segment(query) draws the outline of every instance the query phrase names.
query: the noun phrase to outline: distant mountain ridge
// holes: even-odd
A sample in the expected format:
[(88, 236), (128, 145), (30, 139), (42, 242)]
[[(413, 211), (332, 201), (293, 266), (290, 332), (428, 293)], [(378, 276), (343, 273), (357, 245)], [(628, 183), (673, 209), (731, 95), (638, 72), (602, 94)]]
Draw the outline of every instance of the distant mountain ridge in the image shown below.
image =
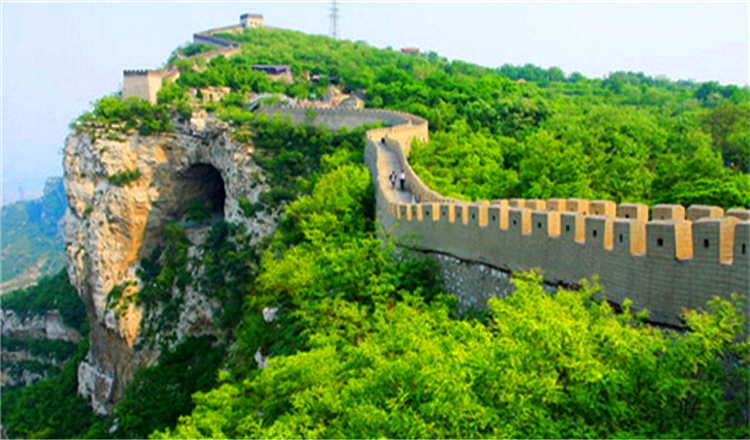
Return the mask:
[(0, 292), (5, 293), (35, 284), (39, 277), (56, 273), (65, 265), (65, 259), (62, 238), (62, 220), (66, 207), (62, 177), (51, 177), (46, 180), (42, 196), (34, 200), (16, 202), (2, 207), (2, 216), (0, 221), (2, 242), (2, 257), (0, 261), (2, 265), (2, 282), (0, 286)]

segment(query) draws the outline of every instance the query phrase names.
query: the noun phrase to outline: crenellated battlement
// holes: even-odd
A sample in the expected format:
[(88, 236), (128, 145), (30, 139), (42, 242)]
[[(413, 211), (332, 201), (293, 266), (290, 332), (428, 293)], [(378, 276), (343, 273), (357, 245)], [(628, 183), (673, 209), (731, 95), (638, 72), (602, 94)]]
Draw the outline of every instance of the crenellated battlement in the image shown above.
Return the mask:
[[(734, 228), (737, 224), (749, 222), (733, 217), (704, 217), (694, 221), (679, 219), (656, 219), (647, 222), (641, 219), (624, 217), (624, 209), (619, 216), (595, 213), (586, 214), (574, 211), (563, 212), (502, 203), (476, 202), (471, 204), (457, 201), (403, 204), (386, 200), (388, 212), (405, 213), (407, 220), (414, 218), (409, 213), (426, 211), (430, 214), (421, 215), (416, 219), (437, 222), (456, 223), (459, 218), (462, 225), (473, 227), (492, 227), (500, 232), (512, 230), (509, 226), (518, 226), (524, 235), (539, 234), (551, 239), (564, 237), (583, 244), (599, 246), (612, 250), (616, 248), (627, 250), (630, 255), (642, 255), (646, 253), (645, 243), (649, 243), (653, 252), (679, 260), (691, 259), (700, 254), (702, 258), (707, 254), (699, 249), (721, 248), (721, 252), (715, 252), (716, 260), (726, 264), (733, 264), (735, 241), (748, 244), (747, 238), (742, 235), (742, 230)], [(420, 211), (408, 210), (416, 206)], [(615, 229), (616, 224), (618, 230), (623, 229), (619, 235)]]
[[(676, 325), (684, 308), (700, 308), (715, 294), (727, 298), (732, 291), (748, 296), (750, 278), (750, 210), (724, 210), (716, 206), (694, 205), (687, 208), (674, 204), (647, 205), (634, 203), (617, 204), (607, 200), (561, 199), (535, 200), (523, 199), (495, 200), (470, 203), (444, 197), (426, 186), (407, 162), (413, 138), (428, 140), (428, 126), (425, 120), (400, 114), (407, 122), (393, 127), (370, 130), (367, 134), (366, 161), (375, 179), (380, 223), (398, 241), (402, 236), (418, 249), (442, 253), (513, 272), (541, 268), (547, 282), (574, 285), (582, 279), (598, 275), (607, 298), (617, 304), (630, 297), (635, 310), (649, 308), (651, 320)], [(413, 197), (412, 204), (398, 201), (385, 178), (390, 171), (382, 156), (380, 144), (390, 151), (407, 174), (407, 186)]]
[(159, 71), (150, 70), (146, 69), (125, 69), (122, 73), (126, 76), (132, 76), (130, 75), (137, 76), (160, 75)]

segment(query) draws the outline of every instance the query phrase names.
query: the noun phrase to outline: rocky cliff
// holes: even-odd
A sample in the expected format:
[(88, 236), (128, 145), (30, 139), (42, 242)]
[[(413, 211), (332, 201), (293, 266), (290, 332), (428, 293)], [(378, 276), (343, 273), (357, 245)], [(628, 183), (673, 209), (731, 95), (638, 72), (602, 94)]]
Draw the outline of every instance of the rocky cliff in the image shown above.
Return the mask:
[[(125, 385), (139, 366), (153, 364), (158, 358), (158, 347), (161, 342), (178, 343), (186, 337), (214, 332), (214, 311), (221, 306), (216, 298), (202, 297), (198, 290), (188, 287), (181, 296), (178, 321), (169, 334), (155, 335), (157, 344), (140, 344), (147, 312), (135, 301), (122, 301), (139, 290), (141, 280), (135, 275), (141, 259), (148, 257), (162, 240), (162, 230), (169, 221), (177, 221), (188, 227), (188, 236), (195, 245), (205, 238), (207, 228), (184, 221), (193, 204), (197, 201), (212, 209), (212, 218), (244, 224), (256, 240), (274, 229), (276, 215), (262, 213), (249, 218), (243, 216), (239, 201), (256, 202), (261, 191), (267, 188), (260, 170), (252, 160), (253, 146), (233, 141), (231, 130), (225, 123), (196, 112), (189, 122), (174, 121), (174, 130), (161, 135), (143, 136), (112, 127), (92, 126), (68, 136), (64, 152), (65, 189), (68, 205), (64, 220), (64, 243), (71, 283), (76, 286), (85, 305), (90, 325), (90, 349), (85, 361), (78, 368), (79, 392), (90, 400), (96, 413), (107, 414), (122, 394)], [(112, 306), (110, 293), (117, 288), (122, 292), (117, 308)], [(189, 271), (196, 272), (201, 268), (191, 267)], [(147, 313), (159, 314), (158, 308)]]
[(51, 310), (41, 314), (29, 314), (19, 313), (13, 310), (1, 310), (0, 315), (0, 322), (2, 326), (3, 345), (0, 354), (2, 368), (0, 372), (0, 385), (5, 386), (27, 386), (36, 381), (46, 377), (51, 369), (59, 369), (68, 358), (81, 338), (81, 334), (75, 329), (66, 324), (58, 311)]

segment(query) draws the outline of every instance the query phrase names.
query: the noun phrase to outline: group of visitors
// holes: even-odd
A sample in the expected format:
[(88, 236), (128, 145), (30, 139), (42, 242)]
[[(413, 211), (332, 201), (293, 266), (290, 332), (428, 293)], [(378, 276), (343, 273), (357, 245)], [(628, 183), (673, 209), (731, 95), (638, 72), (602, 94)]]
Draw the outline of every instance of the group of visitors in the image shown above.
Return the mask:
[(396, 171), (394, 170), (390, 173), (388, 178), (391, 184), (391, 189), (395, 189), (397, 179), (400, 183), (400, 188), (402, 191), (405, 190), (405, 181), (406, 177), (405, 175), (405, 171), (402, 169), (398, 175), (398, 177)]

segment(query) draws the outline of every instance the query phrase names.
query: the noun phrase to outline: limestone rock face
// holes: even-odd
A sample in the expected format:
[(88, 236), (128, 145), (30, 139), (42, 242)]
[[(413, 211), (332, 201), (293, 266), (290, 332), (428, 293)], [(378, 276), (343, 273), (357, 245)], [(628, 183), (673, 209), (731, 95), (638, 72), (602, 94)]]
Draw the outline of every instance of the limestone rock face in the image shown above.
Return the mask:
[[(72, 284), (76, 286), (86, 307), (90, 325), (90, 349), (86, 362), (79, 366), (79, 393), (92, 400), (92, 407), (100, 414), (109, 414), (113, 403), (120, 399), (124, 385), (130, 380), (137, 367), (154, 363), (159, 354), (147, 349), (136, 349), (145, 311), (131, 302), (123, 312), (107, 306), (107, 295), (113, 288), (130, 281), (136, 291), (139, 283), (135, 273), (141, 259), (148, 256), (160, 242), (162, 229), (170, 220), (182, 220), (194, 200), (200, 200), (212, 208), (215, 217), (223, 215), (226, 221), (244, 223), (255, 239), (273, 231), (276, 216), (246, 218), (242, 213), (238, 199), (256, 202), (261, 191), (267, 189), (260, 170), (252, 160), (253, 146), (234, 142), (228, 125), (203, 114), (194, 114), (189, 123), (176, 122), (172, 132), (156, 136), (144, 136), (107, 132), (104, 128), (68, 135), (64, 152), (64, 183), (68, 206), (64, 219), (63, 238), (68, 261), (67, 270)], [(189, 290), (180, 309), (176, 342), (212, 331), (212, 310), (220, 305)]]
[(78, 331), (64, 324), (62, 316), (56, 311), (51, 311), (41, 315), (34, 314), (27, 316), (21, 316), (12, 310), (0, 310), (0, 323), (2, 326), (2, 336), (6, 337), (24, 339), (36, 339), (59, 340), (67, 341), (76, 343), (80, 340), (81, 336)]
[[(76, 329), (66, 326), (59, 312), (55, 310), (40, 314), (20, 314), (13, 310), (0, 310), (0, 322), (4, 344), (0, 350), (0, 383), (4, 386), (28, 386), (40, 379), (47, 377), (47, 370), (60, 369), (66, 359), (59, 359), (53, 356), (34, 354), (26, 348), (15, 346), (9, 343), (10, 340), (52, 340), (78, 343), (82, 336)], [(30, 362), (37, 366), (31, 369), (26, 365)]]

